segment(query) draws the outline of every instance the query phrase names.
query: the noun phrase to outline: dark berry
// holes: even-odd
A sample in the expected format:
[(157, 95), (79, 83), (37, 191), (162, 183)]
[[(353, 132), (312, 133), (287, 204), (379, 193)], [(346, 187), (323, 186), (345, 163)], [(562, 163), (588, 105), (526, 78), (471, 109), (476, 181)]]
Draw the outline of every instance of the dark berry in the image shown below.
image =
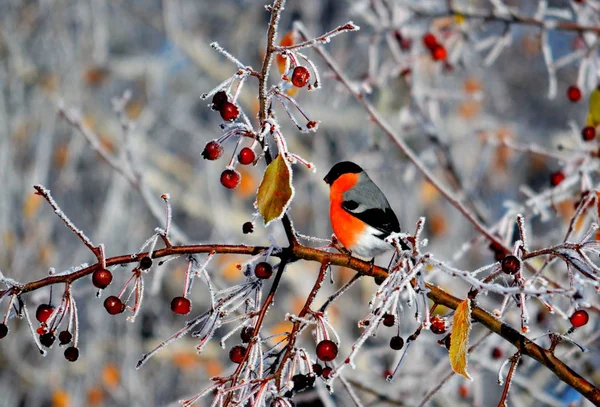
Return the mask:
[(48, 348), (50, 348), (53, 344), (55, 340), (55, 337), (53, 333), (51, 331), (40, 336), (40, 343), (44, 346)]
[(379, 286), (380, 285), (385, 281), (386, 277), (381, 276), (377, 276), (373, 278), (375, 279), (374, 280), (375, 284)]
[(320, 364), (316, 363), (315, 362), (312, 366), (312, 369), (314, 373), (316, 376), (320, 376), (322, 373), (323, 368), (322, 367)]
[(594, 140), (596, 136), (596, 132), (595, 127), (591, 126), (587, 126), (582, 129), (581, 134), (584, 141), (590, 141)]
[(440, 335), (445, 333), (446, 331), (446, 320), (436, 315), (431, 319), (430, 324), (431, 322), (430, 328), (431, 332), (435, 334), (439, 334)]
[(335, 359), (338, 353), (338, 347), (333, 341), (326, 339), (318, 343), (316, 350), (317, 357), (321, 360), (325, 362), (331, 361)]
[(445, 60), (447, 57), (447, 52), (445, 48), (441, 45), (437, 45), (432, 48), (431, 53), (434, 60), (439, 61)]
[(404, 345), (404, 341), (402, 337), (400, 336), (393, 336), (390, 340), (390, 341), (389, 345), (391, 349), (396, 350), (401, 350)]
[(429, 33), (424, 34), (422, 38), (424, 46), (431, 50), (436, 46), (438, 45), (437, 39), (434, 35), (430, 33)]
[(577, 102), (581, 99), (582, 95), (581, 91), (578, 87), (573, 85), (568, 88), (567, 93), (568, 99), (572, 102)]
[(231, 349), (229, 353), (229, 358), (231, 362), (238, 364), (240, 364), (243, 360), (245, 356), (247, 348), (241, 345), (237, 345), (232, 348)]
[(40, 322), (42, 323), (46, 322), (54, 310), (54, 306), (47, 304), (40, 304), (37, 309), (36, 312), (36, 319)]
[(110, 296), (105, 299), (104, 304), (105, 309), (106, 309), (109, 314), (114, 315), (124, 312), (125, 308), (125, 305), (118, 297), (114, 296)]
[(104, 289), (111, 283), (113, 278), (112, 273), (108, 270), (104, 269), (100, 269), (93, 272), (92, 281), (94, 286), (100, 289)]
[(306, 67), (300, 66), (296, 66), (293, 71), (291, 81), (294, 86), (301, 88), (305, 86), (309, 82), (310, 78), (310, 73)]
[(303, 374), (297, 374), (292, 377), (293, 385), (295, 386), (293, 387), (294, 391), (299, 392), (305, 389), (308, 385), (307, 376)]
[(79, 349), (76, 347), (69, 347), (65, 349), (64, 354), (65, 358), (69, 361), (74, 362), (78, 359), (79, 355)]
[(329, 378), (329, 377), (332, 372), (332, 368), (327, 366), (328, 367), (323, 368), (322, 373), (322, 377), (326, 379)]
[(244, 147), (240, 152), (238, 155), (238, 161), (243, 165), (248, 165), (254, 162), (254, 161), (256, 157), (254, 152), (251, 148), (247, 147)]
[(444, 339), (444, 345), (448, 350), (450, 349), (451, 341), (451, 334), (448, 334)]
[(170, 306), (172, 311), (177, 314), (182, 315), (186, 315), (190, 313), (191, 309), (191, 302), (188, 298), (182, 297), (175, 297), (171, 302)]
[(201, 155), (205, 159), (211, 160), (215, 160), (221, 157), (223, 153), (223, 149), (221, 145), (217, 142), (213, 140), (207, 143)]
[(492, 359), (497, 360), (503, 357), (503, 353), (501, 349), (498, 347), (493, 347), (491, 355)]
[(222, 172), (220, 179), (221, 184), (225, 187), (229, 189), (233, 189), (237, 187), (240, 182), (241, 177), (239, 172), (232, 169), (227, 169)]
[(516, 256), (512, 255), (508, 255), (502, 259), (501, 264), (502, 271), (507, 274), (513, 275), (520, 271), (521, 266), (521, 262)]
[(72, 335), (69, 331), (65, 330), (60, 332), (58, 338), (61, 345), (64, 345), (70, 343), (72, 339)]
[(216, 93), (215, 93), (212, 100), (212, 109), (215, 110), (219, 111), (224, 104), (229, 100), (225, 91), (220, 91)]
[(244, 234), (248, 234), (253, 233), (254, 227), (255, 226), (251, 223), (253, 222), (245, 222), (242, 227), (242, 230)]
[(236, 120), (239, 116), (239, 111), (238, 107), (234, 104), (229, 102), (225, 102), (221, 107), (219, 111), (220, 111), (221, 117), (226, 121), (232, 121)]
[(391, 314), (387, 313), (383, 316), (383, 325), (387, 327), (391, 327), (394, 326), (395, 322), (395, 316)]
[(252, 327), (244, 327), (241, 331), (240, 336), (243, 343), (249, 343), (253, 336), (254, 330), (254, 328)]
[(574, 328), (578, 328), (583, 326), (587, 324), (589, 320), (589, 316), (586, 310), (577, 310), (571, 315), (569, 319), (571, 323)]
[(256, 265), (254, 270), (255, 274), (256, 277), (260, 279), (268, 279), (272, 276), (273, 272), (272, 266), (269, 263), (265, 262), (261, 262)]
[(141, 270), (145, 270), (150, 269), (151, 265), (152, 267), (153, 262), (151, 258), (147, 256), (144, 256), (140, 261), (140, 266), (139, 266)]
[(550, 182), (553, 187), (555, 187), (562, 183), (566, 177), (564, 173), (561, 171), (555, 171), (557, 172), (553, 172), (550, 176)]
[(9, 331), (7, 325), (3, 323), (0, 323), (0, 339), (6, 337)]

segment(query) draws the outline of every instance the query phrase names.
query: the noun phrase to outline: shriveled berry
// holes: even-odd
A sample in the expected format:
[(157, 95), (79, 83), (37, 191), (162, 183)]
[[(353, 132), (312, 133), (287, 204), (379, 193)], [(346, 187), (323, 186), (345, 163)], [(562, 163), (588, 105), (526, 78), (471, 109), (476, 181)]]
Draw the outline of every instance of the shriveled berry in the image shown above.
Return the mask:
[(320, 364), (316, 363), (315, 362), (312, 366), (312, 369), (314, 373), (316, 376), (320, 376), (322, 373), (323, 368)]
[(47, 321), (47, 320), (53, 312), (55, 308), (51, 305), (47, 304), (40, 304), (37, 309), (36, 312), (36, 318), (39, 322), (43, 323)]
[(577, 102), (581, 99), (582, 95), (582, 93), (580, 89), (576, 86), (573, 85), (569, 87), (567, 91), (567, 95), (568, 99), (572, 102)]
[(125, 305), (118, 297), (114, 296), (110, 296), (105, 299), (104, 304), (105, 309), (106, 309), (109, 314), (114, 315), (124, 312), (125, 308)]
[(237, 187), (240, 182), (241, 178), (240, 173), (232, 169), (227, 169), (222, 172), (220, 179), (221, 184), (225, 187), (229, 189), (233, 189)]
[(2, 323), (0, 323), (0, 339), (6, 337), (9, 331), (9, 330), (6, 324)]
[(232, 121), (236, 120), (239, 116), (239, 111), (238, 107), (234, 104), (230, 102), (225, 102), (221, 107), (219, 111), (220, 111), (221, 117), (226, 121)]
[(323, 368), (322, 373), (322, 377), (326, 379), (329, 378), (329, 377), (332, 372), (332, 368), (327, 366), (328, 367)]
[(303, 390), (307, 387), (308, 383), (307, 376), (303, 374), (297, 374), (292, 377), (293, 385), (295, 386), (293, 387), (294, 391), (299, 392)]
[(144, 257), (140, 259), (140, 266), (139, 266), (141, 270), (145, 270), (150, 269), (153, 263), (153, 261), (150, 257), (146, 256), (144, 256)]
[(438, 44), (436, 37), (431, 33), (425, 33), (422, 38), (424, 46), (431, 50)]
[(571, 323), (574, 328), (578, 328), (583, 326), (587, 324), (589, 320), (589, 316), (586, 310), (577, 310), (571, 315), (569, 319)]
[(498, 347), (494, 347), (492, 350), (491, 355), (492, 359), (497, 360), (503, 357), (503, 353), (501, 349)]
[(231, 349), (229, 353), (229, 358), (231, 362), (238, 364), (240, 364), (243, 360), (245, 356), (247, 350), (245, 346), (239, 345), (237, 345), (232, 348)]
[(395, 322), (395, 317), (393, 314), (386, 313), (383, 317), (383, 325), (387, 327), (391, 327), (394, 326)]
[(256, 265), (254, 270), (255, 274), (256, 277), (260, 279), (268, 279), (272, 276), (273, 272), (272, 265), (266, 262), (261, 262)]
[(254, 152), (251, 148), (247, 147), (243, 147), (238, 156), (238, 161), (243, 165), (248, 165), (254, 162), (254, 161), (256, 157)]
[(316, 350), (317, 357), (324, 362), (328, 362), (333, 360), (337, 357), (338, 351), (338, 346), (333, 341), (326, 339), (318, 343)]
[(448, 334), (444, 339), (444, 345), (448, 350), (450, 349), (451, 341), (451, 334)]
[(78, 359), (79, 355), (79, 349), (76, 347), (67, 347), (69, 348), (65, 349), (64, 354), (65, 358), (69, 361), (74, 362)]
[(50, 348), (53, 344), (55, 340), (55, 337), (53, 333), (51, 331), (40, 336), (40, 343), (44, 346), (48, 348)]
[(401, 350), (404, 345), (404, 341), (402, 337), (400, 336), (393, 336), (390, 340), (390, 341), (389, 345), (391, 349), (396, 350)]
[(564, 173), (561, 171), (555, 171), (557, 172), (553, 172), (550, 176), (550, 182), (553, 187), (555, 187), (562, 183), (566, 177)]
[(205, 159), (211, 160), (215, 160), (221, 157), (223, 153), (223, 149), (221, 145), (217, 142), (213, 140), (207, 143), (201, 155)]
[(103, 289), (107, 287), (111, 283), (113, 278), (112, 274), (109, 270), (103, 269), (99, 269), (93, 272), (92, 279), (93, 285), (99, 289)]
[(582, 129), (581, 134), (584, 141), (590, 141), (594, 140), (596, 136), (596, 132), (595, 127), (591, 126), (587, 126)]
[(434, 60), (438, 61), (442, 61), (446, 59), (447, 57), (447, 52), (445, 48), (441, 45), (437, 44), (439, 45), (434, 46), (431, 51), (431, 54)]
[(64, 345), (70, 343), (72, 339), (72, 335), (69, 331), (65, 330), (60, 332), (58, 338), (61, 345)]
[(212, 100), (212, 109), (217, 111), (221, 110), (221, 108), (227, 101), (228, 103), (228, 98), (226, 92), (224, 91), (220, 91), (216, 93), (215, 93)]
[(299, 88), (306, 86), (310, 79), (310, 72), (306, 67), (302, 66), (296, 66), (293, 71), (291, 81), (293, 85)]
[(252, 222), (245, 222), (242, 227), (242, 230), (244, 234), (248, 234), (253, 233), (254, 229), (254, 224), (253, 226)]
[(445, 318), (442, 318), (436, 315), (431, 319), (430, 324), (430, 329), (432, 333), (441, 335), (445, 333), (446, 331), (446, 322)]
[(520, 270), (521, 266), (521, 262), (516, 256), (512, 255), (508, 255), (502, 259), (501, 264), (502, 271), (507, 274), (513, 275), (515, 274)]
[(243, 343), (249, 343), (253, 336), (254, 330), (254, 328), (252, 327), (245, 327), (241, 330), (240, 335), (241, 339)]
[(386, 277), (381, 276), (377, 276), (373, 278), (375, 279), (374, 280), (375, 284), (379, 286), (380, 285), (385, 281)]
[(191, 309), (191, 302), (188, 298), (182, 297), (176, 297), (172, 299), (170, 306), (172, 311), (177, 314), (182, 315), (186, 315), (190, 313)]

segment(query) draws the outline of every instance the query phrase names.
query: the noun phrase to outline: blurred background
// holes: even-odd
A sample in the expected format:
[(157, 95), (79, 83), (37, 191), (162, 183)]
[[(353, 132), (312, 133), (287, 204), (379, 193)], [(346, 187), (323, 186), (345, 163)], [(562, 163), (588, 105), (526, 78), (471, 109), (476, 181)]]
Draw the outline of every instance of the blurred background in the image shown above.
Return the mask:
[[(175, 242), (269, 245), (269, 235), (282, 247), (287, 242), (279, 224), (265, 229), (258, 220), (253, 235), (242, 235), (242, 224), (253, 219), (255, 192), (264, 170), (264, 162), (242, 168), (242, 185), (230, 192), (218, 181), (235, 145), (226, 143), (224, 159), (208, 162), (199, 156), (207, 142), (220, 136), (221, 117), (199, 97), (235, 73), (236, 67), (208, 46), (214, 40), (248, 66), (260, 68), (269, 15), (261, 2), (237, 0), (209, 1), (2, 0), (0, 10), (0, 271), (22, 283), (44, 278), (52, 266), (59, 272), (95, 259), (34, 191), (32, 185), (45, 184), (68, 217), (96, 243), (104, 243), (108, 256), (135, 253), (164, 221), (161, 193), (171, 193)], [(447, 16), (442, 3), (428, 2), (430, 16), (413, 12), (420, 2), (316, 0), (289, 1), (280, 22), (280, 37), (299, 19), (316, 36), (352, 19), (362, 30), (335, 37), (326, 47), (357, 87), (370, 93), (369, 99), (441, 180), (458, 194), (480, 218), (511, 244), (515, 207), (527, 216), (532, 248), (561, 243), (578, 197), (578, 185), (536, 207), (525, 200), (550, 187), (549, 174), (563, 168), (568, 178), (579, 170), (572, 156), (584, 149), (578, 133), (587, 113), (585, 97), (596, 86), (596, 72), (581, 74), (577, 60), (556, 73), (556, 97), (548, 98), (549, 78), (537, 27), (513, 26), (507, 46), (493, 60), (483, 39), (506, 34), (505, 25)], [(219, 345), (220, 331), (201, 356), (195, 355), (195, 341), (189, 336), (172, 344), (137, 372), (134, 367), (140, 356), (182, 327), (186, 318), (173, 315), (168, 303), (182, 292), (186, 260), (178, 259), (148, 273), (142, 311), (134, 324), (107, 314), (90, 281), (79, 281), (72, 287), (80, 311), (80, 360), (68, 363), (56, 344), (45, 358), (38, 353), (24, 320), (10, 319), (10, 334), (0, 342), (0, 406), (171, 406), (207, 387), (210, 378), (231, 371), (226, 352)], [(337, 83), (315, 51), (305, 50), (320, 70), (323, 88), (315, 92), (299, 91), (295, 97), (310, 117), (321, 122), (317, 133), (300, 134), (279, 107), (275, 108), (290, 150), (316, 165), (316, 174), (299, 165), (294, 167), (295, 198), (289, 211), (299, 233), (329, 239), (328, 189), (322, 178), (336, 161), (351, 160), (361, 165), (385, 192), (405, 231), (412, 232), (420, 216), (426, 216), (427, 249), (440, 259), (469, 270), (494, 262), (494, 254), (468, 223), (404, 158), (392, 142), (371, 122), (362, 107)], [(383, 329), (365, 344), (356, 371), (346, 370), (365, 405), (416, 405), (450, 372), (446, 348), (436, 343), (441, 337), (425, 330), (393, 385), (384, 379), (398, 357), (387, 345), (394, 332)], [(454, 376), (426, 404), (435, 406), (496, 405), (503, 388), (496, 383), (499, 365), (515, 351), (498, 337), (489, 336), (469, 359), (473, 383)], [(561, 385), (548, 370), (527, 358), (519, 365), (509, 399), (512, 405), (586, 405), (578, 394)], [(266, 324), (272, 334), (289, 330), (284, 314), (299, 312), (318, 272), (318, 264), (295, 262), (287, 271)], [(330, 318), (342, 338), (342, 355), (347, 353), (360, 332), (356, 322), (366, 316), (375, 285), (365, 278), (332, 307)], [(597, 343), (591, 335), (585, 355), (563, 344), (566, 363), (591, 381), (599, 384)], [(528, 301), (533, 338), (550, 330), (565, 332), (569, 326), (563, 315), (550, 315), (538, 301)], [(236, 265), (245, 259), (219, 255), (208, 268), (218, 287), (228, 287), (244, 279)], [(297, 405), (352, 405), (344, 389), (338, 386), (330, 397), (320, 383), (315, 391), (298, 394)], [(549, 32), (547, 45), (557, 59), (582, 47), (586, 40), (574, 32)], [(60, 105), (77, 118), (122, 170), (111, 168), (80, 132), (57, 113)], [(420, 41), (427, 30), (435, 32), (449, 50), (446, 62), (434, 61)], [(255, 118), (257, 86), (250, 78), (238, 102), (251, 119)], [(462, 298), (468, 286), (439, 272), (426, 278)], [(352, 270), (334, 269), (334, 279), (317, 298), (318, 305), (353, 276)], [(583, 23), (598, 24), (594, 10), (575, 9), (569, 1), (549, 1), (550, 7), (579, 13)], [(128, 90), (132, 95), (122, 110), (133, 127), (125, 130), (112, 102)], [(209, 303), (206, 288), (198, 284), (192, 292), (195, 313), (205, 310)], [(25, 295), (30, 313), (50, 296), (49, 288)], [(404, 338), (417, 328), (413, 310), (406, 309), (400, 330)], [(129, 267), (112, 270), (116, 279), (104, 295), (111, 295), (127, 280)], [(573, 104), (566, 96), (568, 86), (580, 85), (585, 99)], [(557, 264), (547, 272), (557, 281), (566, 282), (565, 267)], [(574, 336), (576, 340), (595, 333), (596, 317)], [(502, 297), (490, 295), (480, 301), (489, 310), (499, 307)], [(455, 6), (492, 8), (488, 2), (455, 1)], [(515, 4), (523, 14), (534, 13), (539, 3)], [(519, 324), (518, 309), (505, 316), (516, 328)], [(308, 333), (300, 341), (311, 353), (315, 347)], [(476, 325), (472, 335), (473, 343), (486, 333)], [(63, 288), (56, 286), (51, 300), (57, 305)], [(134, 171), (142, 181), (133, 182), (121, 173)], [(597, 298), (586, 291), (586, 302), (593, 307)], [(545, 154), (526, 152), (537, 144)], [(240, 340), (235, 336), (226, 343), (230, 347)], [(272, 84), (280, 74), (274, 66)], [(556, 304), (569, 310), (568, 300)]]

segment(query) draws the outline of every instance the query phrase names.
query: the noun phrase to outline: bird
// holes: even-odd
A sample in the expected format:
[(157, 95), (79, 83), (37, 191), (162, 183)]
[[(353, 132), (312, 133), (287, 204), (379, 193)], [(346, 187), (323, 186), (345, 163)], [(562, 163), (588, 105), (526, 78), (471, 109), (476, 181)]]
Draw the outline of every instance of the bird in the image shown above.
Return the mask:
[[(397, 217), (384, 194), (359, 165), (349, 161), (343, 161), (334, 165), (323, 179), (330, 187), (330, 218), (333, 231), (335, 236), (342, 245), (353, 254), (366, 258), (372, 258), (394, 248), (392, 244), (383, 240), (392, 233), (400, 233), (400, 225)], [(403, 250), (409, 249), (405, 242), (400, 241)]]

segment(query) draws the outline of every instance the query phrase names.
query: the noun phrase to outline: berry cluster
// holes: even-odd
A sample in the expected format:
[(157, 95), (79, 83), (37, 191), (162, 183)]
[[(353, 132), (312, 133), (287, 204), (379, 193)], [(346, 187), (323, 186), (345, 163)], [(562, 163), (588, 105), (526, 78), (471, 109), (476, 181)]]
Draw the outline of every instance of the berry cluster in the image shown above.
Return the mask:
[(447, 57), (447, 52), (444, 46), (438, 42), (437, 38), (433, 34), (428, 32), (428, 33), (424, 34), (422, 38), (424, 46), (429, 50), (431, 55), (434, 60), (439, 61), (445, 61)]

